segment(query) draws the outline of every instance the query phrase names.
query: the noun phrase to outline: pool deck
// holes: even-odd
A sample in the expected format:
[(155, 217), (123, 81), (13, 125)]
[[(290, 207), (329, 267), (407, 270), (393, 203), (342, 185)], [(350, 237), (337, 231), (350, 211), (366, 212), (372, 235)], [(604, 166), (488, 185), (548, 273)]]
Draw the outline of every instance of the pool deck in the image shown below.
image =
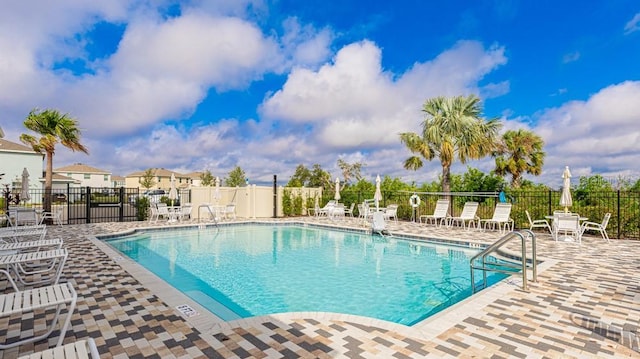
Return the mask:
[[(543, 261), (539, 268), (537, 282), (529, 282), (529, 292), (521, 290), (521, 277), (514, 276), (412, 327), (356, 316), (331, 313), (288, 313), (224, 322), (95, 238), (96, 235), (122, 232), (134, 228), (151, 226), (146, 222), (127, 222), (48, 227), (47, 238), (63, 238), (70, 254), (61, 281), (73, 283), (78, 293), (78, 304), (64, 342), (94, 337), (102, 358), (438, 358), (456, 357), (477, 358), (609, 358), (640, 357), (640, 241), (616, 240), (607, 243), (599, 237), (586, 236), (581, 244), (555, 241), (548, 235), (538, 233), (538, 258)], [(447, 229), (408, 222), (387, 224), (392, 233), (444, 238), (459, 238), (470, 242), (489, 243), (500, 237), (499, 233)], [(44, 318), (53, 318), (53, 311), (0, 318), (0, 342), (12, 342), (23, 336), (42, 330)], [(57, 328), (47, 340), (0, 351), (0, 359), (14, 358), (54, 346), (59, 334)], [(360, 219), (335, 220), (301, 217), (290, 220), (358, 228), (364, 228)], [(189, 317), (175, 307), (186, 304), (196, 314)], [(0, 277), (0, 293), (9, 291), (6, 280)]]

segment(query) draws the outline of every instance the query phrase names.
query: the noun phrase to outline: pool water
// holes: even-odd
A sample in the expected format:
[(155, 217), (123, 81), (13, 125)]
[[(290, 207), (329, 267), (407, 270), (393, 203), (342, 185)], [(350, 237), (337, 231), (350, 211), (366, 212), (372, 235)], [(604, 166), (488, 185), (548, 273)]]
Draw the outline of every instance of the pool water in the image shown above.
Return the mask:
[[(228, 320), (285, 312), (312, 311), (345, 313), (371, 317), (407, 325), (411, 325), (471, 295), (469, 260), (479, 250), (430, 242), (403, 240), (398, 238), (298, 225), (271, 225), (249, 224), (200, 229), (151, 230), (107, 241), (110, 245), (140, 264), (223, 319)], [(494, 283), (507, 276), (502, 274), (488, 274), (489, 283)]]

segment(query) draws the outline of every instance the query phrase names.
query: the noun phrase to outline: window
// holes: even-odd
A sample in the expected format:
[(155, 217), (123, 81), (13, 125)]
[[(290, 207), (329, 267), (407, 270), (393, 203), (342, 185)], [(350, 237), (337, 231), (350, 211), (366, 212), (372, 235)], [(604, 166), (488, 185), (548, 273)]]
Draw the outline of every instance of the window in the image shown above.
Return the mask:
[(109, 175), (107, 175), (105, 174), (103, 178), (104, 181), (109, 181)]
[(91, 174), (84, 174), (84, 179), (90, 179), (91, 178)]

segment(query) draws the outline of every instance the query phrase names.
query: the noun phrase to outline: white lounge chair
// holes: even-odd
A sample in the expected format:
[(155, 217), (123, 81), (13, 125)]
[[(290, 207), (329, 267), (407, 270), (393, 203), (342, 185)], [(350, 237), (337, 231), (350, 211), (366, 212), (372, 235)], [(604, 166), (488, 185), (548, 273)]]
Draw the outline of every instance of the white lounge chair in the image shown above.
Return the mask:
[[(480, 224), (483, 229), (498, 229), (502, 234), (509, 228), (513, 229), (513, 224), (510, 215), (512, 204), (510, 203), (498, 203), (494, 209), (493, 215), (491, 219), (481, 219)], [(484, 226), (481, 225), (484, 224)]]
[(422, 220), (424, 217), (426, 223), (433, 223), (434, 225), (439, 226), (444, 223), (447, 217), (450, 202), (446, 199), (442, 199), (437, 201), (433, 214), (429, 215), (420, 215), (419, 220), (422, 224)]
[(186, 205), (182, 205), (180, 210), (179, 219), (181, 221), (190, 220), (191, 218), (192, 207), (191, 204), (184, 204)]
[(353, 203), (351, 203), (350, 207), (347, 209), (346, 207), (344, 211), (345, 213), (345, 215), (349, 215), (349, 216), (353, 217), (353, 213), (355, 206), (355, 202)]
[(100, 357), (97, 347), (93, 338), (87, 338), (89, 339), (82, 340), (67, 344), (63, 346), (49, 349), (20, 357), (17, 359), (49, 359), (47, 358), (56, 359), (99, 359)]
[[(0, 273), (5, 275), (14, 289), (18, 292), (17, 280), (24, 285), (31, 286), (48, 283), (56, 284), (60, 277), (68, 255), (67, 248), (44, 251), (16, 253), (14, 254), (0, 256)], [(31, 276), (34, 274), (43, 274), (51, 272), (51, 275), (44, 275), (40, 278)], [(17, 278), (13, 279), (12, 272)]]
[(157, 222), (159, 216), (158, 213), (158, 209), (156, 204), (155, 203), (151, 203), (149, 209), (149, 222)]
[(610, 242), (609, 236), (606, 231), (606, 228), (611, 217), (611, 213), (606, 213), (601, 223), (587, 221), (582, 224), (581, 231), (582, 235), (586, 231), (597, 231), (601, 233), (602, 238), (608, 242)]
[(41, 240), (18, 242), (7, 242), (0, 240), (0, 255), (6, 255), (15, 254), (19, 252), (39, 251), (43, 248), (56, 249), (61, 249), (63, 242), (61, 238), (55, 238), (57, 239)]
[(16, 242), (30, 240), (41, 240), (45, 238), (46, 232), (46, 225), (34, 225), (30, 226), (10, 227), (4, 228), (0, 228), (0, 240), (8, 242)]
[(549, 223), (546, 219), (542, 219), (532, 220), (530, 213), (526, 209), (525, 211), (529, 223), (530, 225), (530, 230), (534, 230), (536, 228), (544, 228), (548, 230), (550, 234), (554, 234)]
[(67, 312), (65, 320), (61, 327), (57, 347), (61, 347), (77, 302), (77, 294), (70, 283), (64, 283), (43, 287), (30, 289), (4, 294), (0, 294), (0, 317), (4, 317), (27, 312), (33, 312), (37, 310), (46, 310), (50, 308), (55, 308), (55, 316), (45, 333), (39, 335), (35, 335), (10, 343), (6, 343), (0, 344), (1, 350), (18, 346), (28, 343), (39, 341), (46, 338), (52, 333), (55, 328), (63, 307), (67, 306)]
[(450, 225), (457, 224), (462, 225), (462, 227), (466, 229), (471, 229), (472, 225), (479, 229), (479, 219), (476, 215), (477, 211), (479, 205), (478, 202), (473, 202), (469, 201), (471, 202), (466, 202), (460, 215), (456, 217), (451, 217), (448, 219)]

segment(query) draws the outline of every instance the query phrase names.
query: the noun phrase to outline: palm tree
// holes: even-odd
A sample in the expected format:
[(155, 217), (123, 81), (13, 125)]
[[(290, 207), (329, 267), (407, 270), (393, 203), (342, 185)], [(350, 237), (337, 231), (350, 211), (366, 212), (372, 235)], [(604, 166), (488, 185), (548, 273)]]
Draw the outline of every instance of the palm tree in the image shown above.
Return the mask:
[(36, 153), (46, 153), (45, 195), (43, 203), (44, 211), (51, 212), (51, 206), (52, 174), (53, 168), (53, 156), (55, 152), (55, 146), (59, 142), (64, 146), (74, 151), (81, 151), (88, 154), (87, 148), (80, 143), (80, 131), (77, 126), (77, 121), (66, 114), (62, 114), (56, 110), (49, 109), (42, 111), (36, 109), (32, 109), (24, 122), (24, 126), (28, 129), (41, 135), (40, 139), (28, 134), (22, 134), (19, 139), (27, 145), (30, 145)]
[(423, 128), (421, 134), (410, 132), (400, 133), (400, 139), (414, 155), (407, 159), (404, 164), (405, 169), (417, 170), (423, 166), (422, 158), (429, 160), (439, 157), (442, 167), (442, 190), (450, 193), (450, 169), (456, 158), (463, 164), (469, 160), (481, 158), (492, 153), (498, 141), (498, 132), (502, 126), (498, 119), (485, 120), (480, 117), (481, 113), (480, 99), (476, 95), (460, 96), (450, 98), (440, 97), (429, 99), (424, 103), (423, 111), (428, 116), (422, 124)]
[(530, 131), (520, 129), (516, 131), (513, 130), (505, 132), (502, 138), (502, 142), (495, 153), (495, 161), (496, 165), (495, 172), (497, 175), (504, 176), (509, 173), (512, 177), (511, 186), (515, 188), (520, 188), (523, 173), (528, 173), (534, 175), (541, 175), (545, 154), (543, 151), (544, 142), (541, 137)]

